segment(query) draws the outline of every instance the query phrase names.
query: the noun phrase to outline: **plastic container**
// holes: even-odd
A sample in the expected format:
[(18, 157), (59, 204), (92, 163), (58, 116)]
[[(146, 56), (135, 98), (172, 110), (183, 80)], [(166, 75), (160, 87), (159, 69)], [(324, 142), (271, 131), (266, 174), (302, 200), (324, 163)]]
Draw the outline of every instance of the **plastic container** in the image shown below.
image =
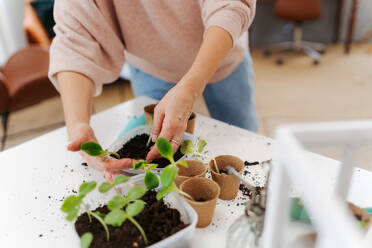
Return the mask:
[[(155, 248), (166, 248), (170, 247), (174, 248), (189, 247), (198, 219), (197, 214), (193, 208), (181, 197), (175, 193), (169, 193), (164, 199), (165, 202), (168, 203), (171, 208), (177, 209), (180, 213), (182, 221), (186, 224), (188, 224), (188, 226), (169, 237), (148, 247)], [(144, 185), (143, 181), (144, 179), (144, 174), (140, 174), (142, 175), (133, 176), (129, 182), (119, 187), (124, 196), (128, 191), (134, 184), (139, 185)]]
[[(124, 144), (134, 137), (141, 134), (146, 133), (150, 135), (151, 133), (152, 127), (148, 125), (143, 125), (137, 127), (118, 137), (108, 148), (109, 151), (113, 151), (115, 152), (119, 150)], [(194, 144), (198, 141), (197, 140), (194, 135), (185, 132), (182, 141), (187, 140), (191, 140)], [(185, 160), (187, 159), (187, 155), (182, 156), (178, 161), (181, 160)], [(137, 173), (144, 173), (144, 170), (137, 170)], [(157, 171), (155, 168), (155, 172)]]

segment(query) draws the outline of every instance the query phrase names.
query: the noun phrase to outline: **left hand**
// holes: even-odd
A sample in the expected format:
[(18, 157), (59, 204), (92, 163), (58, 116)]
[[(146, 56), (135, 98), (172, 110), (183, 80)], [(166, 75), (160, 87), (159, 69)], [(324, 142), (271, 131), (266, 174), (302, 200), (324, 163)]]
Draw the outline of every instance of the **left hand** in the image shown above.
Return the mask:
[[(169, 140), (175, 153), (182, 141), (183, 134), (186, 129), (188, 120), (191, 114), (195, 102), (204, 87), (203, 83), (191, 83), (188, 79), (183, 79), (175, 85), (161, 100), (156, 106), (154, 111), (154, 115), (152, 133), (152, 139), (154, 143), (159, 136)], [(151, 161), (156, 158), (161, 157), (155, 145), (153, 146), (147, 156), (146, 160)]]

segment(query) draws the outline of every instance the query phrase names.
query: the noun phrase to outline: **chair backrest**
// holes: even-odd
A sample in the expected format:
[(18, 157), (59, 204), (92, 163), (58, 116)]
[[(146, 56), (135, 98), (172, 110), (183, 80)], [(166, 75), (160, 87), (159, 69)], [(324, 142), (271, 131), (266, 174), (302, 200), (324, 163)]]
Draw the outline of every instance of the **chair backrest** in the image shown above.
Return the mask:
[(9, 101), (9, 96), (7, 88), (5, 83), (5, 79), (2, 73), (0, 71), (0, 114), (8, 111)]
[(315, 20), (320, 18), (322, 14), (321, 5), (321, 0), (276, 0), (275, 5), (275, 12), (276, 16), (282, 19), (299, 22), (304, 21), (311, 20)]

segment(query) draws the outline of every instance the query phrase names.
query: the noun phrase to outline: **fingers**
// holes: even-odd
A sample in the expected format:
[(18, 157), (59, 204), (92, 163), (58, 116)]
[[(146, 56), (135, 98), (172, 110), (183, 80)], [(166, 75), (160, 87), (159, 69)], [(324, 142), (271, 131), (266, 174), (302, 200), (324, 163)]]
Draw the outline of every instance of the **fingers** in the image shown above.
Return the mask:
[(113, 159), (108, 159), (105, 159), (104, 164), (106, 170), (112, 172), (117, 171), (122, 169), (126, 169), (133, 168), (133, 165), (136, 160), (127, 158), (124, 158), (119, 160)]
[[(163, 127), (161, 128), (161, 132), (158, 137), (162, 137), (166, 139), (170, 142), (172, 146), (173, 152), (176, 152), (180, 144), (182, 139), (183, 133), (186, 127), (186, 123), (185, 123), (179, 119), (175, 119), (167, 120), (167, 117), (163, 122)], [(147, 161), (152, 161), (153, 159), (161, 157), (156, 147), (157, 146), (153, 146), (148, 154), (146, 158)]]
[(81, 144), (85, 141), (84, 138), (85, 137), (81, 137), (73, 141), (67, 146), (67, 150), (75, 152), (80, 150), (80, 148)]
[(155, 142), (159, 135), (161, 131), (165, 114), (162, 108), (158, 105), (157, 105), (154, 110), (154, 117), (152, 131), (152, 141)]

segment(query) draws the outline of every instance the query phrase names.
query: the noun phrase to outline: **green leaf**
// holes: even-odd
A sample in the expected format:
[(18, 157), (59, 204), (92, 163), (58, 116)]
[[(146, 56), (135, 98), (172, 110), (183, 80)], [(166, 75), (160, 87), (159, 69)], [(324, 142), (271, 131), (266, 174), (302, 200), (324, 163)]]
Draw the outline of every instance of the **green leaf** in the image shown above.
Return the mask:
[(84, 198), (87, 194), (95, 189), (96, 185), (97, 185), (95, 181), (89, 181), (91, 182), (86, 182), (82, 183), (80, 187), (79, 188), (79, 196), (80, 198)]
[(110, 182), (103, 182), (99, 187), (98, 189), (100, 193), (107, 193), (113, 186), (114, 188), (114, 185), (109, 183)]
[(157, 193), (156, 197), (158, 201), (159, 200), (161, 199), (166, 195), (171, 192), (172, 192), (172, 191), (171, 187), (164, 187)]
[(148, 171), (146, 171), (146, 174), (144, 178), (144, 182), (147, 189), (150, 190), (155, 188), (158, 187), (159, 183), (159, 180), (156, 174), (152, 172)]
[(103, 213), (99, 211), (97, 211), (93, 212), (103, 219), (105, 218), (106, 214)]
[(360, 226), (363, 228), (365, 228), (367, 226), (367, 222), (363, 221), (359, 221)]
[(81, 248), (89, 248), (90, 245), (93, 239), (93, 237), (92, 233), (89, 232), (85, 233), (85, 234), (81, 236), (80, 240)]
[(176, 163), (184, 167), (188, 168), (188, 165), (186, 161), (182, 160), (180, 161), (179, 161)]
[(143, 209), (145, 204), (142, 200), (138, 200), (130, 204), (126, 207), (126, 212), (129, 217), (133, 217), (137, 215), (142, 212)]
[(116, 185), (122, 184), (127, 182), (131, 179), (129, 177), (122, 175), (118, 175), (114, 180), (113, 184)]
[(74, 209), (67, 213), (69, 214), (66, 216), (66, 220), (68, 221), (72, 221), (76, 219), (78, 216), (79, 208), (75, 209)]
[(120, 227), (125, 220), (127, 219), (127, 215), (124, 211), (119, 209), (116, 209), (108, 213), (104, 219), (105, 223), (116, 227)]
[(140, 169), (141, 167), (147, 164), (147, 162), (143, 160), (141, 160), (139, 161), (134, 163), (133, 168), (136, 170)]
[(173, 150), (171, 145), (169, 142), (169, 141), (164, 138), (160, 137), (161, 138), (158, 138), (156, 142), (156, 146), (160, 154), (165, 158), (166, 158), (172, 163), (174, 162), (173, 155)]
[(158, 164), (149, 164), (147, 165), (148, 169), (152, 170), (158, 167)]
[(80, 149), (88, 154), (88, 155), (93, 156), (98, 156), (102, 154), (103, 150), (101, 146), (97, 143), (93, 142), (85, 142), (81, 144)]
[(180, 150), (182, 154), (189, 154), (193, 152), (193, 142), (190, 140), (185, 140), (181, 145), (181, 146)]
[(136, 200), (142, 197), (146, 192), (146, 191), (145, 187), (138, 185), (137, 185), (133, 186), (133, 187), (129, 189), (128, 193), (127, 198), (129, 198), (129, 200)]
[(72, 212), (73, 211), (77, 209), (78, 211), (80, 207), (80, 205), (82, 200), (78, 197), (74, 195), (70, 195), (72, 196), (67, 197), (64, 201), (61, 207), (61, 210), (66, 213)]
[(202, 152), (207, 144), (208, 143), (204, 140), (199, 140), (197, 144), (197, 150), (200, 154)]
[(172, 185), (178, 172), (178, 168), (172, 165), (167, 165), (169, 166), (165, 167), (160, 175), (160, 180), (163, 187), (168, 187)]
[(110, 210), (121, 209), (126, 203), (126, 199), (121, 195), (116, 195), (111, 199), (110, 199), (107, 206)]

